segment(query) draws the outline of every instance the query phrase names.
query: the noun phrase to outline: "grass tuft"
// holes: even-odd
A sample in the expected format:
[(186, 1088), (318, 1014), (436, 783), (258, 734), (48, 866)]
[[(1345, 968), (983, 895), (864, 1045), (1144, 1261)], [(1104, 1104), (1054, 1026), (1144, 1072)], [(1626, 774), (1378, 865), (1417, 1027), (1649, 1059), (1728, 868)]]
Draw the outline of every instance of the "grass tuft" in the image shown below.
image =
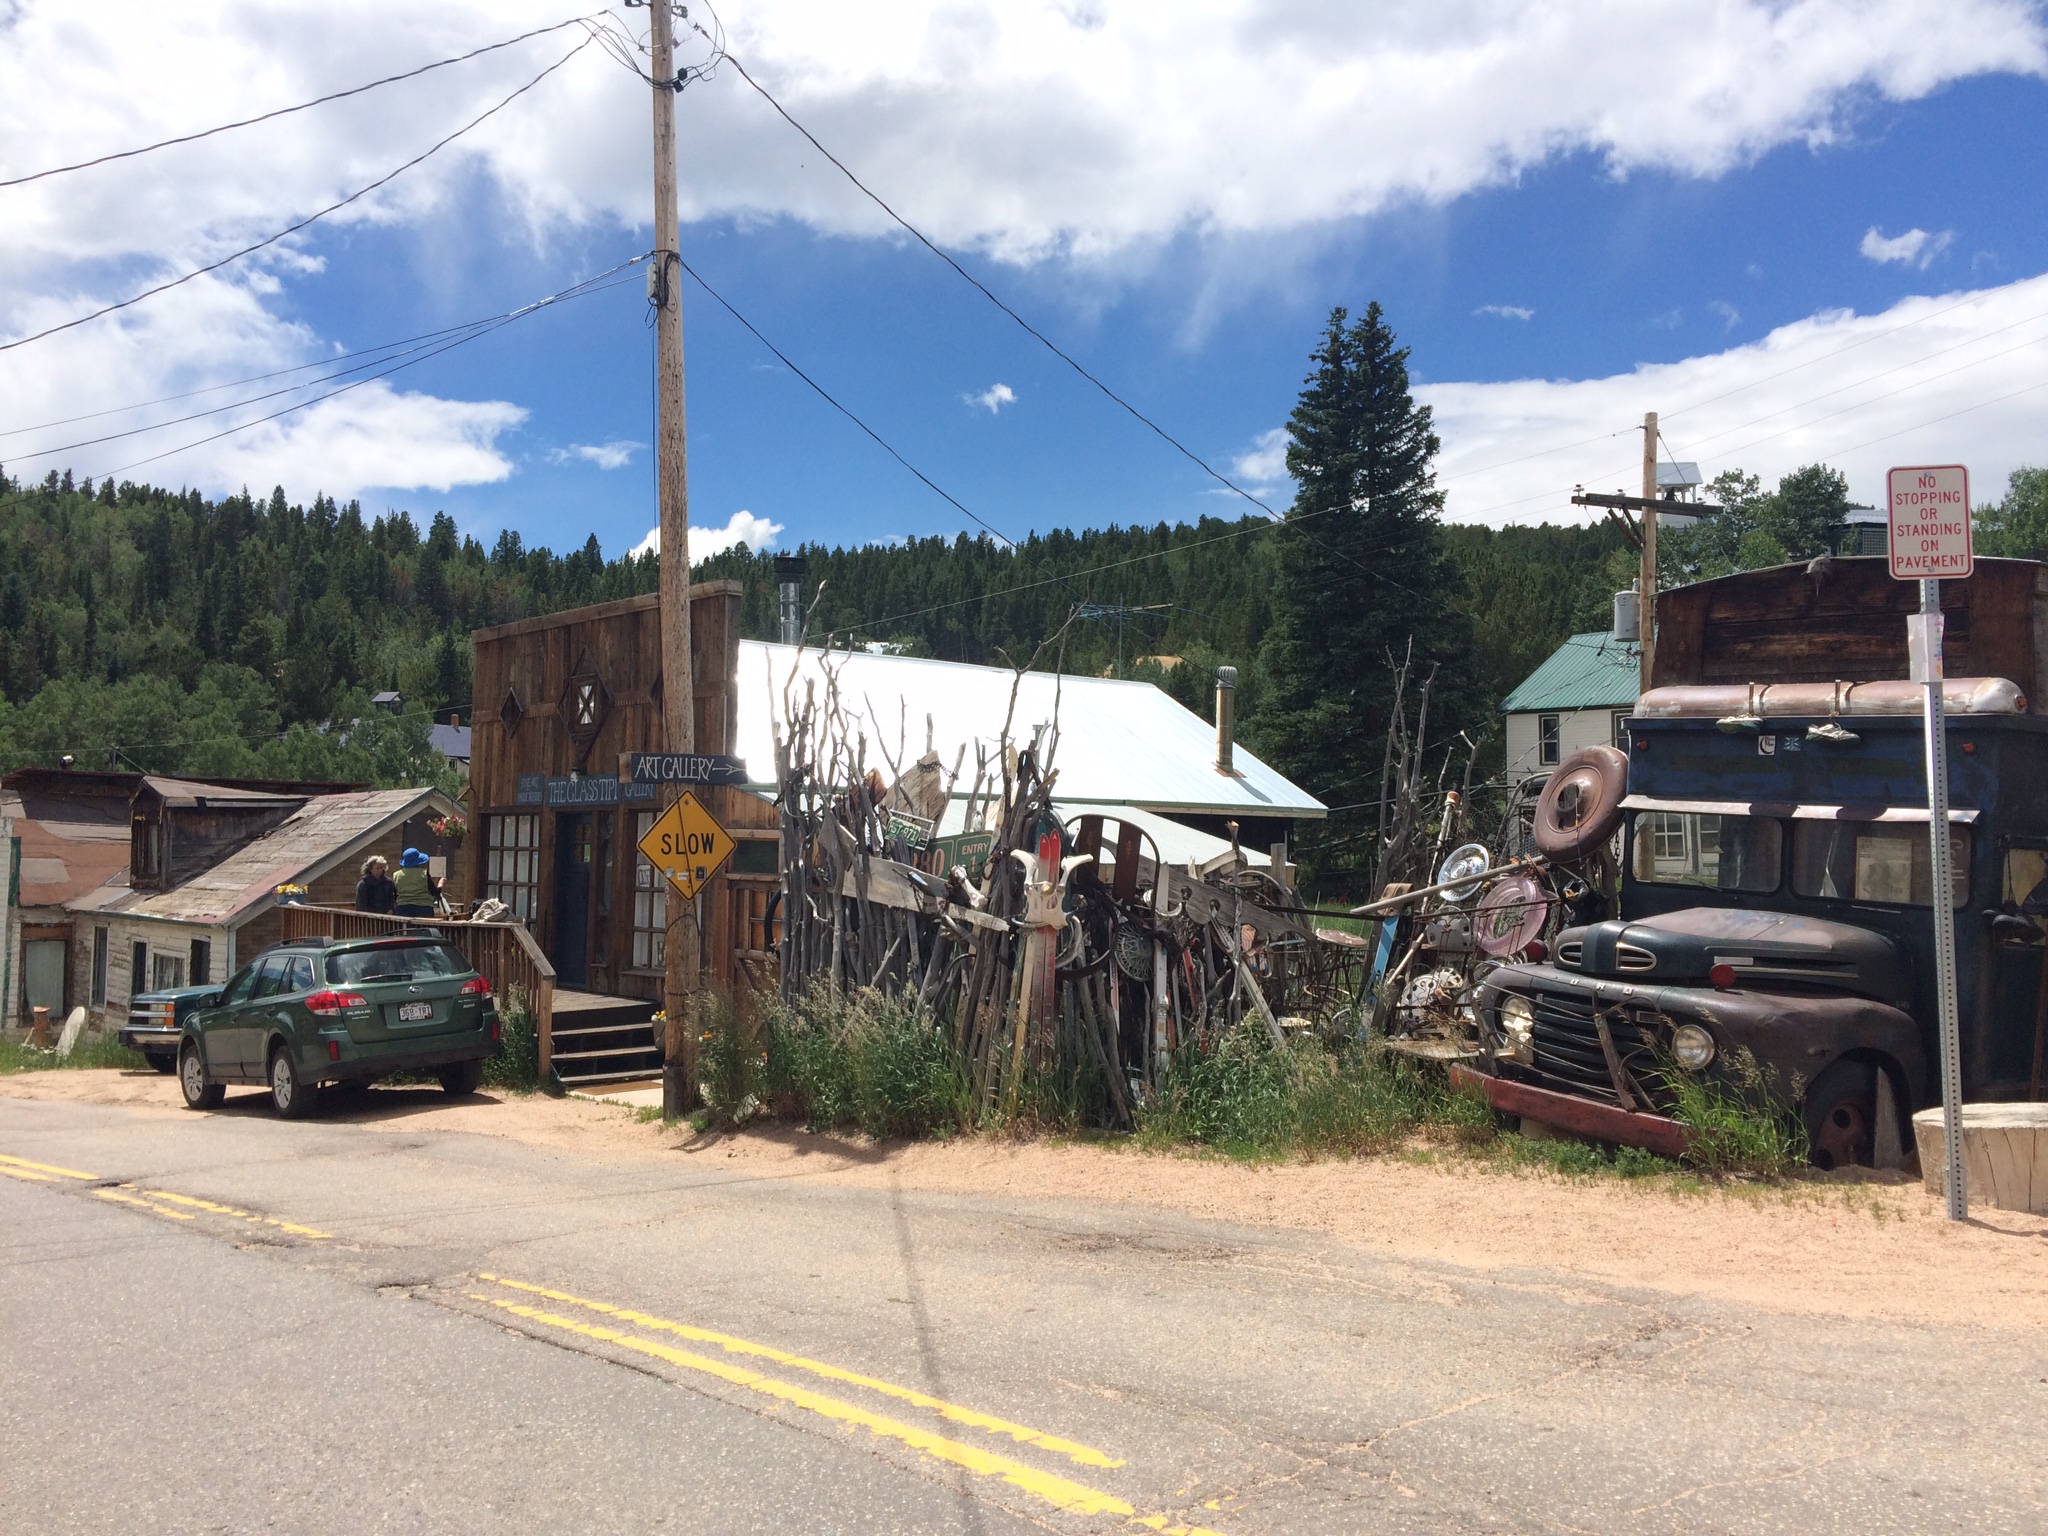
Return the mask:
[(802, 1120), (813, 1131), (855, 1127), (876, 1139), (946, 1135), (973, 1123), (972, 1089), (950, 1039), (908, 1001), (865, 990), (844, 995), (822, 987), (791, 1004), (774, 1004), (765, 1021), (767, 1037), (761, 1060), (761, 1099), (781, 1117)]
[(501, 1025), (499, 1051), (485, 1062), (485, 1082), (492, 1087), (529, 1093), (540, 1086), (538, 1031), (524, 989), (515, 985), (508, 987), (498, 1001)]
[(1809, 1157), (1808, 1139), (1800, 1116), (1776, 1103), (1770, 1076), (1746, 1048), (1732, 1053), (1718, 1073), (1699, 1077), (1671, 1065), (1663, 1078), (1673, 1098), (1673, 1115), (1691, 1129), (1691, 1143), (1684, 1161), (1702, 1171), (1715, 1174), (1783, 1178), (1804, 1169)]
[(0, 1033), (0, 1074), (62, 1069), (107, 1069), (148, 1070), (148, 1063), (142, 1055), (123, 1046), (114, 1034), (82, 1033), (70, 1057), (60, 1060), (54, 1049), (40, 1049), (29, 1045), (25, 1033)]

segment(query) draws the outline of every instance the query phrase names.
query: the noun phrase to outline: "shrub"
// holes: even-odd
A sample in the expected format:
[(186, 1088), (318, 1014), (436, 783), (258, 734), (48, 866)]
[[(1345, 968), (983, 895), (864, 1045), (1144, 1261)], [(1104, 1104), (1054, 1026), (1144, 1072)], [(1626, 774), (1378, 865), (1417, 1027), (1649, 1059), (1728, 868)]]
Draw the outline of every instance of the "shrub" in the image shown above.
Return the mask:
[(485, 1082), (494, 1087), (518, 1091), (532, 1091), (540, 1086), (538, 1032), (523, 988), (511, 985), (498, 1000), (501, 1035), (498, 1052), (485, 1062)]
[(949, 1037), (908, 1000), (864, 990), (846, 995), (820, 988), (791, 1004), (775, 1004), (767, 1018), (768, 1039), (761, 1060), (763, 1095), (778, 1113), (801, 1119), (814, 1130), (854, 1125), (875, 1139), (924, 1136), (962, 1128), (972, 1122), (972, 1090)]
[(767, 1058), (757, 1034), (728, 999), (712, 991), (700, 995), (698, 1006), (701, 1026), (699, 1064), (700, 1090), (713, 1122), (737, 1126), (758, 1108)]
[(1156, 1146), (1184, 1143), (1207, 1145), (1240, 1157), (1273, 1157), (1296, 1153), (1368, 1153), (1386, 1149), (1425, 1128), (1462, 1142), (1491, 1140), (1495, 1133), (1494, 1115), (1482, 1098), (1453, 1088), (1441, 1069), (1400, 1054), (1367, 1047), (1330, 1048), (1310, 1037), (1274, 1048), (1256, 1028), (1241, 1028), (1226, 1036), (1212, 1052), (1182, 1051), (1139, 1118), (1140, 1143)]

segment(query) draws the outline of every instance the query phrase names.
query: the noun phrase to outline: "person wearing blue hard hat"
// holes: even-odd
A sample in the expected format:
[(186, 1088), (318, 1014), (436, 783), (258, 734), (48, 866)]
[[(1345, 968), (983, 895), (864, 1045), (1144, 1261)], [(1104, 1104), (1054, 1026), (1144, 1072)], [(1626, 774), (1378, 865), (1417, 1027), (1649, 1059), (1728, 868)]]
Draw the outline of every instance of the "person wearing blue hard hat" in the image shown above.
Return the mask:
[(402, 853), (399, 868), (393, 879), (396, 893), (395, 914), (403, 916), (426, 917), (434, 916), (436, 899), (442, 883), (430, 875), (428, 856), (416, 848), (407, 847)]

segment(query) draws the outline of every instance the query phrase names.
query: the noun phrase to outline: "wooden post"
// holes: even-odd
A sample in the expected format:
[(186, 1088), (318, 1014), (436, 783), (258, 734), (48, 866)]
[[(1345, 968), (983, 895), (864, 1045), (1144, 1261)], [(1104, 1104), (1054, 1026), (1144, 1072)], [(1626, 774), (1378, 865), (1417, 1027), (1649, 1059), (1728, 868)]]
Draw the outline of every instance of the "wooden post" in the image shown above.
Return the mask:
[[(1640, 688), (1646, 692), (1652, 685), (1656, 629), (1655, 618), (1657, 583), (1657, 511), (1650, 505), (1641, 513), (1641, 558), (1639, 578), (1640, 608)], [(1643, 427), (1642, 496), (1646, 502), (1654, 502), (1659, 494), (1657, 478), (1659, 431), (1657, 412), (1647, 412)]]
[[(671, 9), (666, 0), (648, 5), (651, 25), (655, 250), (648, 282), (656, 310), (657, 364), (657, 475), (659, 510), (663, 728), (667, 751), (693, 753), (695, 695), (691, 629), (683, 337), (680, 303), (679, 227), (676, 176), (674, 61)], [(666, 894), (664, 1118), (676, 1118), (693, 1108), (697, 1094), (696, 1043), (693, 1002), (699, 979), (700, 944), (694, 905), (671, 888)], [(680, 786), (664, 786), (664, 807), (679, 798)]]

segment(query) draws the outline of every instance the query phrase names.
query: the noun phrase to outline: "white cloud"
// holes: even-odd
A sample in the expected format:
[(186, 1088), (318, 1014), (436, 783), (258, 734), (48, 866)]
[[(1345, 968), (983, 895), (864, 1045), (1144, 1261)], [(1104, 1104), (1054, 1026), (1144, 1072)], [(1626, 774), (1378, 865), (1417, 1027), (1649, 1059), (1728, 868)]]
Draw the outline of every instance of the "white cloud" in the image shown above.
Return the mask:
[(1488, 304), (1477, 307), (1472, 313), (1476, 316), (1490, 316), (1521, 321), (1527, 321), (1533, 319), (1535, 312), (1532, 308), (1514, 305)]
[(1255, 488), (1270, 487), (1281, 481), (1286, 475), (1285, 455), (1289, 442), (1287, 428), (1277, 427), (1259, 434), (1251, 450), (1234, 458), (1231, 465), (1232, 478)]
[(1878, 314), (1827, 312), (1778, 328), (1754, 343), (1674, 363), (1647, 365), (1603, 379), (1424, 384), (1415, 393), (1433, 408), (1444, 448), (1439, 467), (1451, 519), (1495, 522), (1579, 521), (1568, 500), (1574, 483), (1596, 490), (1640, 489), (1640, 423), (1645, 410), (1659, 410), (1666, 455), (1699, 462), (1706, 477), (1737, 467), (1762, 475), (1767, 483), (1803, 464), (1825, 461), (1845, 471), (1857, 500), (1878, 500), (1887, 468), (1898, 463), (1963, 462), (1980, 501), (1997, 497), (2013, 467), (2043, 461), (2039, 423), (2048, 392), (2040, 361), (2048, 350), (2048, 274), (2002, 287), (1907, 299)]
[(1953, 243), (1953, 230), (1933, 234), (1916, 227), (1894, 237), (1884, 237), (1874, 225), (1863, 236), (1859, 249), (1865, 258), (1881, 264), (1898, 263), (1924, 270)]
[(1002, 406), (1015, 403), (1017, 396), (1008, 384), (998, 382), (989, 389), (978, 394), (967, 394), (962, 397), (967, 404), (983, 406), (992, 414), (998, 413)]
[(1733, 329), (1741, 320), (1740, 312), (1729, 302), (1717, 299), (1709, 302), (1707, 308), (1722, 321), (1724, 331)]
[[(743, 545), (754, 553), (772, 545), (785, 526), (741, 509), (733, 513), (723, 528), (697, 525), (691, 527), (689, 544), (691, 559), (696, 562), (737, 545)], [(661, 551), (660, 529), (657, 524), (629, 553), (635, 557)]]
[(614, 440), (598, 445), (572, 444), (565, 448), (551, 450), (547, 455), (548, 461), (555, 464), (564, 464), (574, 460), (585, 462), (607, 471), (624, 467), (630, 462), (634, 452), (646, 445), (630, 440)]

